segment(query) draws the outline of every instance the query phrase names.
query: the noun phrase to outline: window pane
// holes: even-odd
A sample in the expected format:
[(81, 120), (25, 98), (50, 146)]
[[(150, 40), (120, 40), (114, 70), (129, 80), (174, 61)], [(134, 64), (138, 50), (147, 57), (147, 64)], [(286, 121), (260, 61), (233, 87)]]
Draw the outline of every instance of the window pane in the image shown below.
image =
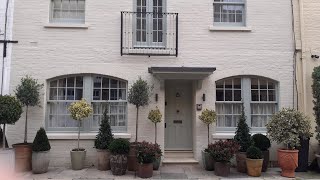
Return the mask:
[(268, 100), (267, 97), (268, 97), (267, 94), (267, 90), (261, 90), (260, 93), (260, 101), (267, 101)]
[(75, 100), (81, 100), (83, 97), (83, 89), (81, 89), (77, 88), (76, 91)]
[(118, 100), (118, 90), (116, 89), (111, 89), (110, 100)]
[(219, 81), (217, 82), (216, 83), (216, 88), (224, 88), (224, 81)]
[(232, 97), (232, 90), (225, 90), (225, 101), (232, 101), (233, 100)]
[(94, 88), (101, 88), (101, 82), (102, 78), (100, 77), (95, 77), (94, 80)]
[(269, 101), (276, 101), (275, 90), (270, 90), (268, 91)]
[(234, 87), (232, 87), (233, 83), (232, 84), (233, 79), (228, 79), (226, 80), (225, 81), (225, 88), (230, 88), (230, 89)]
[(59, 79), (59, 85), (57, 86), (62, 87), (66, 87), (66, 78), (62, 78), (64, 79)]
[(241, 99), (241, 90), (234, 90), (234, 101), (241, 101), (242, 97)]
[(224, 90), (217, 90), (216, 93), (216, 101), (224, 101)]
[(251, 93), (252, 101), (259, 101), (259, 91), (257, 90), (252, 90)]
[(273, 82), (269, 81), (268, 82), (268, 89), (275, 89), (275, 84)]
[(102, 92), (102, 100), (109, 100), (109, 89), (103, 89)]
[(67, 88), (67, 100), (75, 100), (75, 95), (74, 88)]
[(234, 88), (237, 89), (241, 89), (241, 79), (239, 78), (235, 78), (234, 81)]
[(259, 79), (260, 87), (260, 89), (267, 89), (267, 80), (263, 79)]
[(102, 83), (102, 87), (105, 88), (109, 88), (109, 79), (107, 78), (103, 78)]
[(93, 92), (93, 100), (101, 100), (101, 90), (99, 89), (94, 89)]
[(119, 100), (126, 100), (126, 89), (120, 89), (119, 92)]
[(53, 81), (50, 82), (50, 87), (57, 87), (57, 80)]
[(50, 91), (49, 95), (50, 93), (49, 97), (49, 100), (57, 100), (58, 96), (57, 98), (57, 89), (55, 88), (50, 88), (49, 92)]
[(77, 77), (76, 78), (76, 87), (83, 87), (83, 77), (79, 76)]
[(113, 79), (111, 79), (111, 88), (118, 88), (118, 81)]
[(65, 88), (58, 88), (58, 100), (65, 100), (66, 99), (65, 96), (66, 95)]
[(73, 87), (76, 85), (74, 84), (75, 82), (74, 83), (75, 79), (74, 77), (70, 77), (68, 78), (67, 79), (67, 87)]
[(252, 78), (251, 81), (251, 89), (258, 89), (259, 88), (258, 85), (258, 79), (256, 78)]

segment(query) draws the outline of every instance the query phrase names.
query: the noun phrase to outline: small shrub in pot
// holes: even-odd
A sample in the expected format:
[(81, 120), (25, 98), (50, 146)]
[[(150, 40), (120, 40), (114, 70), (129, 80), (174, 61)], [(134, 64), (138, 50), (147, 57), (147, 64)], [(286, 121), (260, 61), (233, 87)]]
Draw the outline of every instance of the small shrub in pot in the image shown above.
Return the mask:
[(157, 151), (158, 149), (157, 144), (153, 144), (145, 141), (142, 142), (137, 144), (137, 159), (139, 164), (138, 169), (138, 177), (144, 178), (148, 178), (152, 177), (153, 173), (153, 163), (156, 159)]
[(119, 175), (117, 176), (123, 175), (126, 173), (128, 160), (127, 156), (129, 152), (130, 148), (130, 143), (128, 140), (124, 139), (116, 139), (110, 143), (109, 148), (109, 149), (111, 153), (110, 160), (110, 164), (111, 170), (113, 175)]
[(263, 155), (263, 161), (262, 172), (266, 172), (268, 167), (269, 161), (269, 156), (270, 158), (269, 151), (270, 146), (271, 148), (271, 143), (268, 137), (262, 134), (254, 134), (252, 137), (252, 139), (253, 145), (261, 150)]
[(51, 148), (49, 141), (44, 128), (40, 128), (37, 133), (32, 145), (32, 172), (35, 174), (39, 174), (46, 173), (48, 170), (50, 160), (49, 153), (49, 152)]
[(247, 172), (249, 176), (257, 177), (261, 176), (263, 161), (263, 156), (262, 151), (258, 148), (254, 146), (252, 146), (248, 148), (246, 153), (247, 157), (246, 162), (247, 168)]

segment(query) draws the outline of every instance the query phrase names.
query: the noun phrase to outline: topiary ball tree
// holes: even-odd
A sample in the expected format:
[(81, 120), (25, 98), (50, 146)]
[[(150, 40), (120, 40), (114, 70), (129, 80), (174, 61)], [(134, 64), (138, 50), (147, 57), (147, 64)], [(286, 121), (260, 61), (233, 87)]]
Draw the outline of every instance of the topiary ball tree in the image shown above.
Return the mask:
[(32, 151), (37, 152), (49, 151), (51, 148), (47, 135), (45, 129), (41, 127), (37, 132), (37, 133), (32, 145)]
[(155, 145), (157, 142), (157, 123), (160, 123), (162, 118), (162, 115), (159, 109), (158, 108), (157, 106), (155, 110), (151, 110), (148, 115), (148, 119), (155, 124)]
[(128, 102), (136, 106), (136, 135), (135, 142), (138, 142), (138, 126), (139, 112), (139, 108), (145, 106), (149, 104), (149, 99), (151, 91), (152, 88), (150, 87), (146, 81), (141, 79), (141, 77), (139, 77), (139, 79), (135, 82), (134, 83), (129, 90), (128, 98)]
[(252, 137), (252, 141), (254, 146), (258, 148), (262, 151), (266, 151), (271, 147), (271, 143), (268, 137), (262, 134), (254, 134)]
[(238, 143), (240, 144), (240, 152), (246, 152), (248, 148), (252, 145), (250, 131), (250, 129), (247, 123), (246, 122), (246, 118), (244, 110), (244, 108), (242, 108), (242, 110), (240, 118), (238, 124), (237, 123), (236, 133), (234, 137), (234, 140)]
[(111, 142), (114, 140), (110, 125), (109, 121), (108, 110), (106, 109), (103, 115), (103, 118), (100, 125), (99, 132), (96, 137), (95, 142), (95, 148), (99, 149), (104, 150), (108, 149)]
[(312, 85), (313, 101), (314, 107), (313, 107), (316, 124), (317, 125), (315, 130), (316, 134), (316, 138), (320, 145), (320, 66), (316, 67), (315, 67), (312, 74), (313, 83)]
[(22, 110), (22, 106), (20, 102), (14, 97), (6, 95), (4, 96), (0, 95), (0, 124), (4, 125), (3, 126), (3, 149), (5, 149), (5, 130), (6, 124), (13, 124), (19, 120), (23, 111)]
[(247, 158), (252, 159), (262, 159), (263, 157), (262, 151), (258, 148), (254, 146), (250, 146), (247, 150), (246, 152)]
[(211, 110), (205, 109), (199, 117), (200, 120), (207, 125), (208, 135), (208, 147), (210, 142), (210, 141), (209, 138), (210, 140), (209, 135), (210, 125), (216, 121), (216, 112), (213, 110)]
[(23, 78), (22, 78), (20, 83), (16, 88), (15, 92), (16, 96), (22, 104), (26, 109), (25, 131), (24, 134), (24, 142), (26, 145), (27, 141), (27, 134), (28, 116), (28, 109), (29, 107), (38, 106), (40, 103), (40, 90), (42, 89), (43, 85), (38, 83), (38, 80), (31, 78), (33, 77), (27, 76)]
[(112, 154), (115, 155), (121, 155), (128, 154), (130, 149), (130, 142), (128, 140), (124, 139), (119, 138), (121, 139), (116, 139), (110, 143), (109, 149)]

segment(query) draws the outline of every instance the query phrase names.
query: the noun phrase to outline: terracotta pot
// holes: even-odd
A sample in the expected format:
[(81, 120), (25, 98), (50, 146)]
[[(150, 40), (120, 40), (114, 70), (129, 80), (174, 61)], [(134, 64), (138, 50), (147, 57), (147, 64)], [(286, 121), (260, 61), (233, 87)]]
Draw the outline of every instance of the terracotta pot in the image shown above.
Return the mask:
[(153, 163), (153, 170), (159, 170), (159, 169), (161, 162), (161, 157), (157, 158)]
[(35, 174), (42, 174), (47, 172), (48, 170), (49, 164), (50, 162), (49, 151), (45, 151), (41, 152), (32, 152), (32, 172)]
[(270, 155), (269, 150), (265, 151), (262, 151), (263, 155), (263, 159), (262, 172), (266, 172), (268, 168), (270, 159)]
[(137, 173), (138, 177), (143, 178), (151, 178), (153, 175), (153, 163), (150, 163), (146, 164), (139, 164), (138, 167), (138, 171)]
[(126, 155), (111, 155), (110, 158), (110, 163), (111, 171), (113, 175), (119, 175), (117, 176), (124, 175), (126, 174), (126, 172), (128, 164), (128, 159)]
[(211, 157), (210, 153), (203, 151), (202, 152), (202, 160), (204, 169), (208, 171), (213, 171), (214, 169), (214, 160), (212, 156)]
[(246, 160), (247, 170), (247, 174), (250, 176), (256, 177), (260, 177), (261, 175), (263, 163), (263, 159), (251, 159), (247, 158)]
[(230, 172), (230, 168), (231, 166), (229, 162), (215, 162), (215, 167), (214, 165), (215, 172), (214, 170), (215, 175), (225, 177), (229, 176)]
[(246, 153), (244, 152), (239, 152), (236, 154), (237, 170), (237, 171), (243, 173), (247, 173), (246, 158)]
[(130, 149), (128, 157), (128, 171), (137, 171), (138, 167), (137, 157), (136, 144), (131, 144), (130, 147)]
[(111, 169), (110, 166), (110, 151), (108, 150), (103, 150), (97, 149), (97, 169), (101, 171), (106, 171)]
[(298, 166), (298, 150), (288, 150), (278, 149), (278, 161), (279, 165), (281, 168), (282, 169), (281, 176), (292, 178), (296, 177), (295, 176), (295, 170)]
[(14, 144), (13, 147), (15, 150), (15, 169), (17, 172), (21, 172), (30, 171), (32, 170), (32, 144)]
[(73, 171), (74, 170), (82, 170), (84, 166), (86, 155), (86, 151), (70, 151), (71, 159), (71, 163)]

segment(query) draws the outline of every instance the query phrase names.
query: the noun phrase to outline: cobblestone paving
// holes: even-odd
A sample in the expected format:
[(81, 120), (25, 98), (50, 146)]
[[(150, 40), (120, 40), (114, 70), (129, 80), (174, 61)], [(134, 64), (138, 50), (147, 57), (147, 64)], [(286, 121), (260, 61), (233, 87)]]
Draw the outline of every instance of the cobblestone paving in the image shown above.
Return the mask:
[[(289, 178), (285, 178), (280, 176), (280, 169), (276, 168), (269, 169), (267, 173), (263, 173), (261, 177), (257, 178), (250, 177), (245, 174), (238, 173), (232, 168), (231, 173), (228, 178), (224, 178), (220, 177), (214, 175), (214, 172), (206, 171), (198, 165), (166, 165), (161, 167), (159, 171), (154, 171), (153, 179), (191, 179), (198, 180), (202, 179), (223, 180), (290, 180)], [(89, 168), (78, 171), (74, 171), (70, 169), (56, 168), (50, 168), (48, 173), (45, 174), (35, 175), (29, 172), (20, 174), (18, 175), (24, 180), (108, 180), (141, 179), (136, 177), (134, 172), (127, 172), (127, 174), (123, 176), (113, 176), (110, 171), (99, 171), (94, 168)], [(305, 173), (296, 173), (296, 180), (320, 180), (320, 174), (313, 172), (309, 172)]]

